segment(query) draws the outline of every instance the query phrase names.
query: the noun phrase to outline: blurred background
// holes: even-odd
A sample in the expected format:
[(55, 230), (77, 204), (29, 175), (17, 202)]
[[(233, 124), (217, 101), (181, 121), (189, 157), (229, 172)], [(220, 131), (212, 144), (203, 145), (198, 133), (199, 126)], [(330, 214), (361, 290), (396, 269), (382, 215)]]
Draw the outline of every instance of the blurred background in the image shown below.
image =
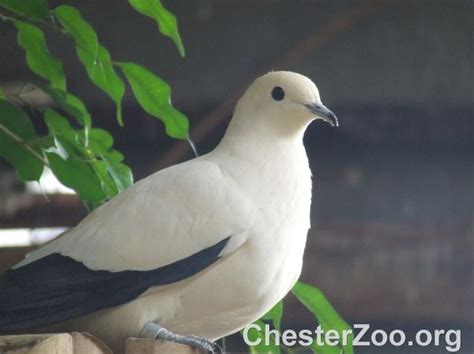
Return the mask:
[[(228, 0), (165, 1), (165, 5), (176, 14), (187, 53), (186, 58), (180, 58), (172, 42), (158, 33), (154, 22), (134, 12), (126, 1), (50, 1), (51, 7), (65, 2), (77, 6), (98, 32), (100, 40), (113, 56), (122, 61), (132, 60), (145, 65), (172, 84), (174, 105), (186, 113), (191, 121), (191, 134), (201, 154), (209, 151), (218, 143), (224, 132), (236, 100), (256, 77), (271, 70), (293, 70), (308, 76), (318, 84), (323, 101), (339, 116), (340, 128), (334, 129), (318, 121), (306, 132), (305, 141), (314, 177), (312, 221), (302, 279), (320, 288), (349, 323), (370, 323), (372, 327), (406, 329), (410, 334), (421, 328), (463, 329), (461, 353), (473, 353), (474, 297), (474, 98), (473, 82), (474, 4), (473, 0), (325, 1)], [(15, 172), (4, 160), (0, 160), (0, 272), (19, 259), (25, 252), (81, 220), (87, 213), (78, 198), (46, 175), (41, 190), (36, 183), (25, 185), (18, 180)], [(48, 45), (53, 53), (62, 53), (70, 91), (83, 98), (91, 111), (96, 126), (112, 131), (118, 149), (123, 152), (137, 180), (161, 168), (192, 157), (188, 144), (167, 138), (159, 121), (146, 116), (128, 93), (124, 100), (124, 129), (115, 124), (114, 104), (89, 81), (68, 40), (56, 37)], [(16, 45), (16, 31), (10, 24), (0, 23), (0, 84), (14, 91), (33, 78), (26, 65), (23, 51)], [(285, 303), (284, 327), (314, 328), (313, 318), (290, 295)], [(372, 348), (355, 349), (360, 353), (446, 353), (445, 347), (413, 348)], [(242, 342), (236, 336), (228, 344), (230, 350), (243, 350)], [(37, 131), (47, 132), (38, 119)]]

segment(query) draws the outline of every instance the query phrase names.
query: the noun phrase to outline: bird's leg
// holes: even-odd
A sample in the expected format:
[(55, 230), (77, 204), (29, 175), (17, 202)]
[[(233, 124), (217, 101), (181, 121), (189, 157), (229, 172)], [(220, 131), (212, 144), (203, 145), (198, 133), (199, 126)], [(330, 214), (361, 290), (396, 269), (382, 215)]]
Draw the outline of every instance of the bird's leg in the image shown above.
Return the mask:
[(184, 335), (176, 334), (154, 322), (147, 322), (142, 329), (140, 333), (140, 337), (147, 338), (160, 339), (173, 342), (191, 346), (207, 353), (222, 354), (222, 350), (217, 344), (206, 339), (198, 336), (190, 335)]

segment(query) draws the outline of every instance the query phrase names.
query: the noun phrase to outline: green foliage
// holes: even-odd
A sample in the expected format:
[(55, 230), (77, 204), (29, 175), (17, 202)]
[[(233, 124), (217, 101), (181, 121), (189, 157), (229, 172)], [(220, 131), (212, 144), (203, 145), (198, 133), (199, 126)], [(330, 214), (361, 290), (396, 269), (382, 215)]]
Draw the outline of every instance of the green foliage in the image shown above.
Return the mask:
[[(343, 338), (344, 332), (350, 330), (351, 328), (339, 315), (332, 306), (320, 290), (308, 284), (297, 282), (291, 291), (305, 307), (314, 314), (322, 329), (326, 332), (330, 329), (335, 329), (339, 334), (339, 338)], [(353, 354), (352, 343), (352, 337), (350, 336), (346, 345), (330, 346), (323, 342), (321, 345), (314, 341), (312, 347), (315, 353), (322, 354)]]
[(0, 5), (9, 10), (17, 14), (32, 20), (39, 20), (49, 17), (49, 12), (47, 2), (46, 0), (0, 0)]
[(253, 323), (258, 326), (260, 330), (254, 329), (249, 329), (248, 333), (248, 337), (250, 341), (254, 342), (260, 340), (259, 344), (249, 347), (250, 353), (255, 354), (259, 353), (278, 354), (282, 353), (280, 347), (273, 341), (273, 336), (271, 343), (265, 345), (265, 341), (264, 328), (265, 322), (260, 319)]
[(92, 118), (85, 105), (78, 97), (68, 92), (53, 88), (49, 86), (39, 84), (38, 87), (43, 91), (49, 95), (52, 100), (64, 111), (71, 116), (75, 118), (78, 123), (83, 126), (86, 136), (86, 146), (87, 144), (87, 138), (88, 132), (91, 127), (92, 122)]
[(81, 161), (72, 159), (66, 160), (56, 153), (46, 153), (51, 169), (61, 183), (77, 191), (81, 199), (85, 201), (98, 202), (105, 199), (105, 194), (101, 187), (99, 177), (91, 170), (87, 164)]
[(121, 63), (119, 65), (127, 79), (137, 100), (145, 111), (152, 116), (160, 119), (164, 122), (167, 134), (173, 138), (182, 139), (186, 139), (188, 135), (188, 130), (189, 126), (187, 118), (179, 111), (174, 108), (171, 103), (171, 89), (166, 82), (148, 70), (138, 64), (130, 63)]
[[(67, 90), (66, 79), (61, 60), (53, 55), (48, 49), (43, 29), (54, 28), (57, 35), (65, 35), (73, 40), (78, 58), (86, 70), (90, 80), (115, 102), (119, 125), (123, 125), (121, 105), (125, 90), (125, 84), (117, 72), (109, 51), (101, 44), (93, 27), (84, 19), (75, 7), (63, 5), (50, 11), (46, 0), (0, 0), (0, 6), (10, 12), (5, 14), (0, 11), (1, 18), (12, 23), (18, 32), (17, 41), (26, 54), (26, 61), (31, 71), (46, 81), (35, 82), (32, 86), (40, 89), (53, 100), (57, 109), (29, 107), (41, 115), (48, 129), (47, 136), (37, 136), (27, 112), (11, 103), (10, 98), (0, 86), (0, 155), (15, 167), (20, 178), (25, 181), (39, 180), (44, 166), (48, 166), (63, 184), (75, 190), (81, 199), (92, 205), (97, 205), (109, 199), (132, 184), (134, 179), (131, 170), (124, 162), (124, 156), (113, 147), (113, 138), (106, 130), (95, 128), (91, 115), (82, 100)], [(182, 139), (188, 136), (189, 123), (186, 117), (171, 105), (171, 90), (168, 84), (148, 70), (135, 63), (127, 63), (120, 66), (131, 86), (133, 93), (144, 110), (164, 123), (168, 135)], [(159, 3), (134, 1), (134, 6), (138, 12), (156, 19), (162, 32), (174, 40), (183, 56), (184, 50), (177, 28), (176, 18)], [(23, 102), (21, 90), (14, 97), (18, 102)]]
[(79, 58), (86, 69), (88, 75), (92, 82), (104, 91), (116, 104), (117, 118), (120, 125), (123, 125), (121, 102), (125, 91), (125, 87), (122, 81), (115, 72), (109, 52), (103, 46), (99, 44), (97, 36), (93, 28), (82, 17), (78, 10), (71, 6), (64, 5), (56, 8), (53, 13), (60, 22), (65, 30), (73, 37), (76, 44), (76, 51)]
[(47, 47), (43, 31), (35, 25), (23, 21), (17, 20), (13, 22), (18, 30), (18, 43), (25, 51), (28, 65), (32, 71), (50, 82), (51, 86), (62, 90), (66, 90), (66, 84), (61, 61), (51, 55)]
[[(323, 331), (334, 330), (338, 332), (339, 338), (343, 338), (344, 332), (352, 329), (338, 314), (320, 290), (308, 284), (301, 282), (297, 282), (291, 291), (296, 297), (310, 312), (314, 314), (318, 323)], [(280, 301), (266, 314), (253, 323), (261, 329), (250, 329), (248, 332), (248, 338), (252, 341), (261, 340), (259, 344), (249, 348), (251, 353), (263, 353), (278, 354), (282, 352), (292, 353), (304, 347), (286, 347), (281, 343), (279, 347), (275, 342), (275, 336), (269, 336), (271, 343), (265, 345), (264, 341), (265, 337), (265, 333), (263, 329), (265, 324), (269, 324), (275, 329), (281, 331), (281, 321), (283, 313), (283, 305)], [(353, 354), (352, 341), (352, 336), (347, 335), (347, 345), (340, 343), (336, 346), (331, 346), (323, 341), (319, 342), (314, 338), (309, 348), (316, 354)], [(315, 324), (314, 328), (318, 327)]]
[(270, 337), (272, 341), (267, 346), (265, 343), (265, 337), (264, 328), (265, 324), (268, 324), (279, 331), (281, 330), (281, 321), (283, 313), (283, 303), (284, 302), (280, 301), (269, 311), (258, 320), (253, 323), (258, 326), (260, 330), (254, 329), (250, 329), (248, 333), (248, 338), (253, 342), (260, 339), (260, 343), (249, 347), (250, 353), (267, 353), (280, 354), (281, 352), (280, 347), (274, 342), (274, 337)]
[[(123, 163), (124, 156), (118, 151), (113, 149), (113, 138), (108, 132), (102, 129), (92, 129), (89, 136), (90, 143), (89, 147), (91, 150), (96, 152), (95, 168), (99, 170), (108, 171), (112, 180), (103, 179), (103, 182), (107, 184), (111, 189), (107, 194), (111, 197), (125, 189), (133, 183), (133, 176), (130, 168)], [(102, 171), (98, 174), (102, 175)]]
[(84, 131), (74, 130), (66, 118), (51, 109), (47, 109), (45, 113), (44, 118), (49, 130), (49, 134), (53, 137), (53, 145), (47, 149), (48, 161), (53, 172), (63, 184), (77, 191), (82, 200), (89, 202), (102, 202), (112, 197), (132, 184), (133, 180), (130, 168), (123, 163), (123, 155), (113, 148), (113, 138), (108, 132), (102, 129), (92, 128), (89, 132), (87, 145)]
[(4, 100), (0, 98), (0, 154), (15, 167), (20, 178), (25, 181), (30, 181), (39, 180), (43, 170), (43, 164), (40, 160), (41, 154), (41, 150), (35, 147), (29, 146), (27, 142), (38, 137), (27, 114), (20, 109)]
[(283, 312), (283, 303), (284, 302), (280, 301), (269, 311), (263, 316), (262, 315), (261, 320), (265, 321), (269, 321), (272, 323), (273, 327), (279, 330), (281, 329), (281, 323)]
[(178, 29), (176, 17), (162, 5), (161, 0), (129, 0), (129, 2), (136, 11), (144, 15), (152, 18), (156, 21), (160, 31), (162, 34), (172, 39), (178, 49), (179, 53), (183, 58), (185, 55), (185, 51)]

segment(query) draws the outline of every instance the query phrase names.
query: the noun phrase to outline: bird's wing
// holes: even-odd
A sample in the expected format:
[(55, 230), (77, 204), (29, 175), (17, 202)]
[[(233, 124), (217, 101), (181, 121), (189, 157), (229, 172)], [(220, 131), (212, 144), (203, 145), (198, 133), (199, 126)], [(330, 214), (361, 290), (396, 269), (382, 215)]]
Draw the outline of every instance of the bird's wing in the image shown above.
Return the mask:
[(240, 247), (245, 241), (253, 216), (252, 205), (232, 179), (227, 177), (216, 164), (202, 159), (197, 159), (159, 172), (137, 183), (87, 217), (76, 227), (54, 241), (34, 252), (0, 278), (0, 332), (34, 327), (65, 320), (130, 301), (139, 296), (151, 287), (173, 283), (194, 275)]

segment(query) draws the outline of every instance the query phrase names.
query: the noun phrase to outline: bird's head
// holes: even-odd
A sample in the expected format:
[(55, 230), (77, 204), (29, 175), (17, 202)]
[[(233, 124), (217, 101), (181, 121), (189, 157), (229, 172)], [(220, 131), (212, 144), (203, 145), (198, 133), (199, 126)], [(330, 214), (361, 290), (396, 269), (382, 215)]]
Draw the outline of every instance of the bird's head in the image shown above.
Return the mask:
[(318, 89), (310, 79), (300, 74), (286, 71), (271, 72), (256, 79), (250, 86), (237, 104), (234, 116), (234, 124), (247, 126), (251, 125), (255, 129), (261, 128), (267, 131), (274, 131), (284, 135), (289, 135), (304, 131), (308, 124), (316, 119), (320, 119), (334, 126), (338, 126), (338, 120), (334, 113), (322, 104)]

